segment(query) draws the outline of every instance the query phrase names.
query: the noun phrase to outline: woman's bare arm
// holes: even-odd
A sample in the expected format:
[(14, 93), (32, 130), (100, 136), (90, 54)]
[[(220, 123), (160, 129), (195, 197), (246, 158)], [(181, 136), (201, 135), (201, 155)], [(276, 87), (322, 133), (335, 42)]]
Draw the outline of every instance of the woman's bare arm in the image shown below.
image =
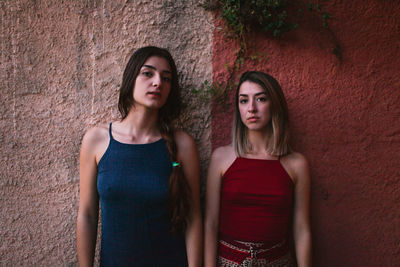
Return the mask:
[(200, 172), (198, 152), (194, 141), (192, 137), (186, 133), (181, 131), (175, 133), (175, 139), (178, 150), (177, 160), (182, 163), (182, 166), (184, 175), (190, 187), (191, 193), (191, 213), (185, 236), (188, 261), (190, 267), (198, 266), (202, 266), (202, 241), (203, 237), (202, 230), (202, 218), (200, 206), (200, 189), (199, 174)]
[(212, 155), (208, 170), (206, 198), (205, 219), (205, 250), (204, 261), (206, 267), (212, 267), (217, 266), (218, 240), (219, 215), (221, 186), (221, 178), (225, 169), (232, 160), (232, 149), (227, 147), (220, 147), (215, 150)]
[(97, 192), (97, 169), (96, 154), (102, 141), (104, 138), (104, 129), (94, 128), (88, 131), (83, 138), (81, 147), (80, 158), (80, 196), (76, 230), (77, 238), (77, 247), (79, 266), (83, 267), (88, 266), (93, 266), (97, 234), (98, 216), (98, 202), (99, 200)]
[(291, 158), (291, 168), (294, 175), (295, 188), (294, 195), (294, 223), (293, 225), (296, 256), (299, 267), (308, 267), (312, 265), (311, 252), (311, 240), (310, 217), (310, 177), (308, 163), (305, 157), (298, 153), (294, 153)]

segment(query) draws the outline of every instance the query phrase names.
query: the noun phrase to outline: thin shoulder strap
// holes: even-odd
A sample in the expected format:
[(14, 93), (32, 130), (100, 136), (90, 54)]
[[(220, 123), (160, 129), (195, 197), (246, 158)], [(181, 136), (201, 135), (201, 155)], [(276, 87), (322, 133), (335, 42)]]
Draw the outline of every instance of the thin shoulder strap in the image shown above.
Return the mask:
[(112, 122), (110, 122), (109, 127), (109, 132), (110, 140), (113, 140), (112, 133)]

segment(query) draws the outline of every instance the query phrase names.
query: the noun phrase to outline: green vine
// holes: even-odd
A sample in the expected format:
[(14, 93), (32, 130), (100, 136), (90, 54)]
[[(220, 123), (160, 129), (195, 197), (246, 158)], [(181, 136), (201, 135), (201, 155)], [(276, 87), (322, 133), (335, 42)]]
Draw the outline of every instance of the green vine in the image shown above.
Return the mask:
[(310, 1), (306, 2), (289, 0), (210, 0), (200, 5), (207, 10), (219, 12), (221, 17), (227, 25), (226, 34), (227, 38), (233, 38), (240, 41), (240, 49), (247, 49), (246, 35), (255, 29), (272, 34), (273, 37), (279, 38), (285, 33), (298, 28), (300, 19), (304, 14), (304, 10), (312, 11), (316, 11), (321, 18), (321, 25), (326, 28), (328, 27), (328, 21), (332, 16), (328, 13), (323, 11), (321, 4)]
[[(268, 55), (259, 53), (251, 54), (248, 53), (248, 43), (246, 37), (252, 31), (261, 31), (275, 38), (279, 38), (284, 34), (298, 28), (300, 19), (308, 12), (312, 12), (316, 14), (321, 18), (321, 27), (328, 29), (328, 22), (331, 17), (329, 13), (323, 11), (321, 4), (310, 1), (304, 2), (300, 0), (296, 1), (290, 0), (208, 0), (200, 5), (207, 10), (211, 11), (218, 12), (220, 17), (225, 23), (226, 27), (224, 30), (225, 37), (234, 40), (238, 42), (238, 48), (235, 52), (235, 59), (233, 64), (224, 63), (229, 75), (227, 84), (219, 83), (210, 83), (206, 80), (202, 85), (200, 90), (192, 90), (202, 99), (208, 101), (213, 98), (219, 103), (224, 103), (229, 92), (234, 86), (233, 82), (235, 73), (239, 70), (246, 60), (258, 61), (259, 62), (268, 60)], [(339, 46), (336, 46), (333, 52), (340, 60), (341, 54)]]
[(219, 104), (224, 104), (229, 94), (228, 94), (232, 89), (231, 85), (227, 84), (219, 83), (217, 82), (211, 83), (207, 80), (205, 80), (201, 85), (199, 89), (193, 88), (192, 91), (195, 94), (203, 101), (208, 104), (212, 99), (214, 100)]

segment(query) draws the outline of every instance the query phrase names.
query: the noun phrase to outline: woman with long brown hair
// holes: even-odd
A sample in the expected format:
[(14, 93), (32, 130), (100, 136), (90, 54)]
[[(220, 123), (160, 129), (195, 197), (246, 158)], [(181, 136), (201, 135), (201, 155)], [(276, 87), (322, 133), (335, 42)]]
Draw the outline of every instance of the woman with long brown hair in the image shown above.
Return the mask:
[[(206, 201), (205, 236), (205, 266), (295, 266), (295, 261), (300, 266), (311, 266), (311, 235), (309, 218), (310, 182), (308, 163), (304, 156), (292, 150), (289, 145), (288, 120), (288, 109), (281, 87), (275, 79), (266, 73), (253, 71), (242, 74), (236, 91), (235, 108), (231, 145), (218, 148), (213, 152), (208, 173)], [(294, 242), (295, 258), (291, 253)]]
[(177, 70), (173, 59), (168, 50), (150, 46), (138, 49), (131, 57), (125, 69), (121, 86), (118, 107), (121, 114), (121, 120), (88, 130), (83, 138), (80, 156), (80, 198), (77, 222), (77, 241), (78, 257), (80, 266), (93, 266), (97, 231), (99, 202), (101, 209), (101, 243), (100, 266), (200, 266), (202, 251), (202, 227), (199, 194), (199, 165), (197, 149), (194, 140), (186, 132), (175, 130), (172, 126), (172, 120), (180, 114), (180, 99)]

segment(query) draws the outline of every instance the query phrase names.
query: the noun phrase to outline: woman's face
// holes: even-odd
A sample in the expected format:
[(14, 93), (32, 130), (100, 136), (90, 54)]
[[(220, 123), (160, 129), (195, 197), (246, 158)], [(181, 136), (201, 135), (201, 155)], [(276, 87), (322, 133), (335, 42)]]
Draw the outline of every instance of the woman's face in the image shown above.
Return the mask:
[(161, 57), (155, 56), (150, 56), (145, 62), (141, 68), (137, 77), (135, 81), (135, 86), (133, 92), (133, 98), (135, 105), (135, 109), (141, 107), (152, 109), (159, 109), (165, 104), (171, 89), (171, 84), (172, 76), (170, 66), (167, 60)]
[(239, 94), (238, 105), (241, 118), (242, 122), (246, 125), (249, 130), (264, 130), (269, 123), (271, 119), (270, 108), (271, 103), (264, 89), (259, 85), (255, 83), (248, 81), (244, 81), (241, 85), (239, 89)]

